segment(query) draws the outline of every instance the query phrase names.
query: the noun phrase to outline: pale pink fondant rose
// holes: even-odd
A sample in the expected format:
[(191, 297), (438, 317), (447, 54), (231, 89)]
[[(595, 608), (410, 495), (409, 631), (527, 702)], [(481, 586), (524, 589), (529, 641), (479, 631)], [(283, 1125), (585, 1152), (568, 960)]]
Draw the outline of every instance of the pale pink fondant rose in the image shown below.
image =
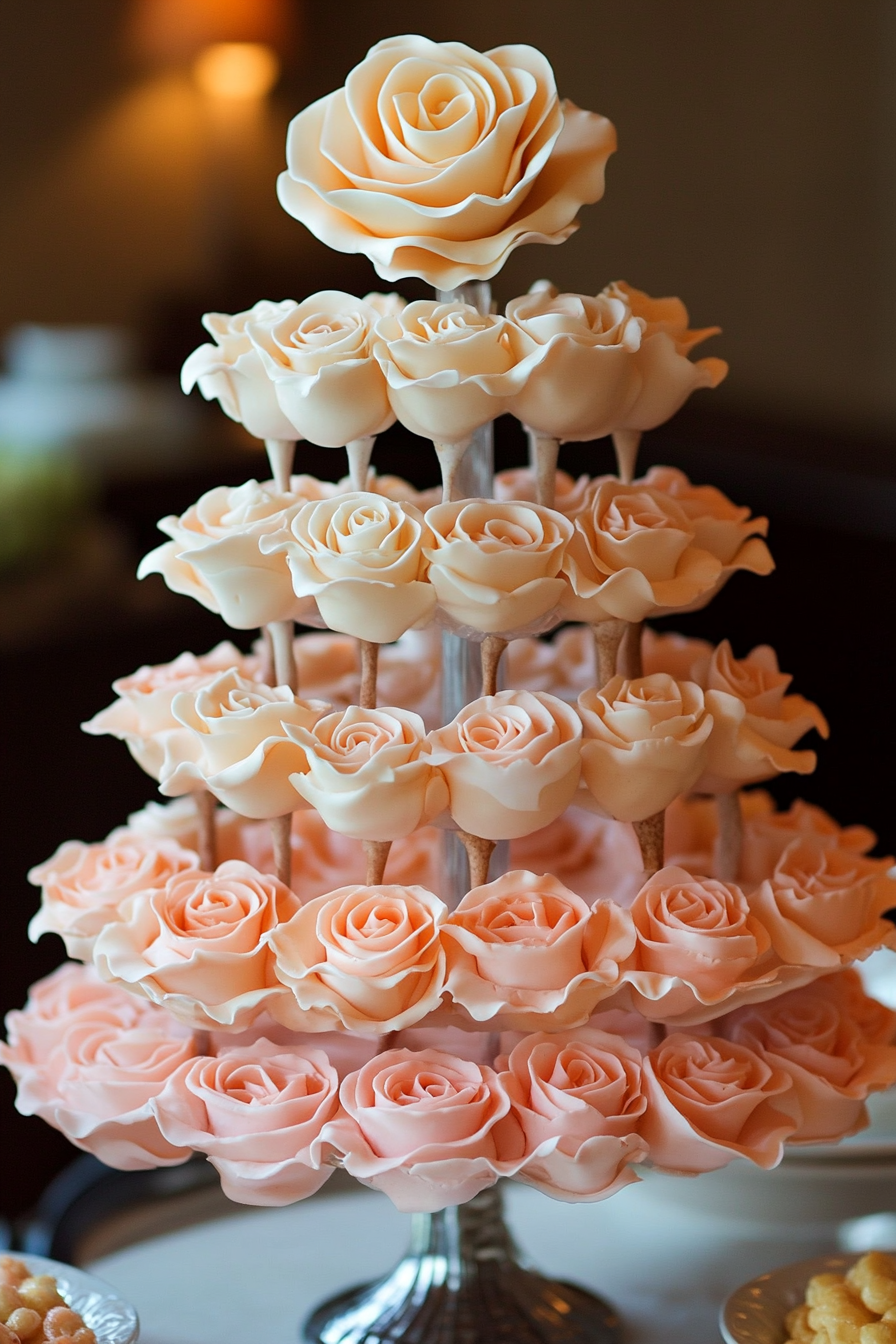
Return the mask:
[(644, 1058), (643, 1081), (648, 1107), (638, 1129), (649, 1144), (651, 1164), (676, 1174), (693, 1175), (723, 1167), (738, 1157), (744, 1157), (767, 1169), (778, 1165), (783, 1154), (783, 1143), (792, 1136), (796, 1123), (788, 1111), (793, 1089), (789, 1071), (744, 1045), (716, 1037), (673, 1034)]
[(431, 734), (432, 762), (441, 770), (449, 789), (451, 817), (463, 831), (489, 839), (514, 839), (542, 828), (559, 815), (573, 799), (580, 775), (581, 720), (572, 708), (558, 699), (542, 693), (507, 691), (470, 702), (449, 725)]
[(423, 550), (430, 562), (429, 578), (443, 610), (457, 625), (485, 633), (509, 634), (528, 628), (537, 630), (550, 621), (567, 585), (559, 575), (564, 552), (572, 534), (572, 525), (561, 514), (536, 504), (500, 503), (493, 500), (475, 499), (438, 505), (427, 512), (426, 521), (433, 535), (433, 544)]
[(467, 1201), (502, 1175), (514, 1172), (522, 1155), (522, 1137), (517, 1123), (504, 1123), (511, 1105), (493, 1069), (438, 1050), (391, 1049), (379, 1055), (341, 1084), (340, 1097), (345, 1114), (325, 1128), (323, 1138), (343, 1156), (343, 1165), (355, 1178), (387, 1194), (399, 1210), (430, 1212)]
[(363, 709), (353, 705), (344, 711), (324, 717), (311, 729), (292, 729), (291, 736), (306, 752), (306, 771), (290, 776), (292, 784), (304, 800), (316, 809), (329, 827), (358, 840), (392, 841), (407, 835), (445, 810), (448, 798), (445, 782), (431, 764), (423, 721), (417, 715), (398, 708)]
[(96, 937), (105, 925), (120, 918), (125, 901), (137, 893), (163, 888), (170, 877), (185, 870), (198, 867), (198, 855), (170, 840), (152, 840), (125, 833), (114, 834), (106, 841), (89, 846), (78, 841), (66, 841), (51, 859), (31, 869), (28, 880), (42, 889), (42, 907), (29, 923), (29, 936), (35, 943), (44, 932), (58, 933), (63, 939), (69, 957), (89, 961)]
[(540, 873), (547, 870), (590, 904), (599, 899), (610, 899), (627, 909), (643, 882), (643, 863), (637, 839), (631, 827), (573, 807), (543, 829), (510, 842), (510, 866)]
[(305, 506), (293, 518), (290, 526), (264, 543), (267, 550), (285, 556), (297, 597), (314, 597), (323, 620), (331, 629), (375, 643), (389, 643), (413, 626), (426, 623), (435, 607), (436, 595), (426, 579), (427, 564), (422, 550), (429, 540), (429, 530), (420, 511), (410, 505), (402, 505), (370, 492), (354, 492)]
[[(502, 502), (521, 501), (533, 503), (537, 501), (536, 475), (531, 467), (518, 467), (499, 472), (494, 479), (494, 497)], [(554, 510), (571, 519), (586, 504), (592, 480), (585, 473), (575, 479), (566, 472), (558, 469), (555, 474)]]
[(396, 317), (382, 318), (377, 325), (374, 352), (387, 381), (390, 404), (401, 423), (413, 432), (440, 444), (467, 443), (476, 429), (502, 414), (525, 375), (525, 358), (533, 344), (519, 329), (499, 315), (479, 312), (473, 305), (459, 301), (417, 300)]
[(138, 567), (139, 579), (158, 572), (172, 590), (192, 597), (237, 629), (249, 629), (281, 620), (303, 618), (310, 605), (297, 599), (283, 555), (262, 551), (260, 542), (288, 526), (296, 511), (309, 500), (326, 498), (335, 488), (310, 477), (292, 477), (289, 490), (283, 493), (271, 482), (249, 481), (238, 487), (219, 486), (206, 493), (180, 517), (166, 516), (158, 525), (171, 539), (146, 555)]
[(420, 715), (429, 730), (441, 724), (441, 631), (434, 625), (422, 630), (408, 630), (395, 644), (381, 647), (378, 663), (378, 696), (384, 703), (401, 706)]
[(132, 897), (124, 919), (105, 927), (94, 945), (94, 963), (101, 976), (167, 1009), (178, 1020), (201, 1029), (228, 1027), (240, 1031), (282, 994), (267, 942), (277, 926), (290, 920), (298, 907), (297, 897), (273, 876), (263, 875), (239, 860), (222, 863), (214, 874), (190, 871), (170, 878), (165, 888)]
[(297, 681), (304, 699), (318, 699), (329, 703), (335, 708), (344, 708), (358, 700), (360, 673), (357, 641), (348, 635), (318, 630), (301, 632), (293, 641), (293, 653), (297, 671)]
[(641, 1162), (647, 1153), (647, 1143), (636, 1133), (647, 1104), (641, 1088), (641, 1054), (619, 1037), (585, 1028), (575, 1032), (529, 1035), (514, 1048), (507, 1059), (498, 1059), (499, 1078), (511, 1100), (512, 1112), (524, 1132), (526, 1161), (515, 1177), (567, 1202), (603, 1199), (638, 1179), (630, 1164)]
[(189, 732), (175, 744), (184, 756), (166, 763), (159, 790), (170, 797), (205, 788), (240, 815), (263, 820), (286, 814), (297, 807), (297, 796), (289, 780), (290, 775), (307, 769), (304, 749), (288, 736), (287, 728), (311, 727), (329, 707), (324, 702), (299, 700), (288, 687), (273, 687), (245, 680), (235, 672), (226, 672), (198, 691), (179, 693), (172, 702), (172, 714)]
[(186, 651), (171, 663), (154, 666), (143, 666), (129, 676), (117, 679), (112, 687), (118, 699), (80, 727), (91, 735), (110, 734), (125, 741), (133, 757), (144, 770), (157, 780), (162, 772), (166, 756), (166, 745), (170, 734), (183, 734), (184, 729), (171, 713), (171, 703), (177, 692), (195, 690), (210, 683), (221, 672), (233, 669), (246, 679), (260, 679), (260, 659), (242, 654), (230, 641), (224, 641), (205, 655), (196, 656)]
[(688, 329), (688, 312), (679, 298), (653, 298), (619, 280), (608, 286), (601, 296), (624, 302), (642, 326), (641, 342), (635, 361), (640, 380), (639, 393), (622, 421), (615, 427), (642, 431), (653, 428), (669, 419), (683, 404), (694, 390), (705, 387), (715, 388), (725, 377), (729, 367), (724, 360), (712, 356), (693, 362), (687, 357), (694, 346), (719, 332), (718, 327), (694, 330)]
[(524, 331), (537, 348), (527, 360), (527, 377), (508, 407), (529, 429), (562, 442), (602, 438), (624, 423), (642, 385), (636, 356), (640, 346), (642, 323), (634, 316), (625, 298), (605, 293), (594, 297), (578, 294), (561, 294), (542, 289), (511, 301), (506, 308), (507, 317)]
[(250, 434), (263, 439), (293, 440), (297, 433), (279, 406), (274, 387), (246, 331), (248, 323), (276, 320), (294, 308), (294, 301), (271, 302), (262, 300), (251, 309), (237, 314), (207, 313), (202, 318), (203, 327), (214, 337), (216, 344), (207, 343), (197, 348), (187, 359), (182, 369), (181, 386), (186, 394), (197, 384), (206, 400), (218, 399), (222, 408), (231, 419), (243, 424)]
[(581, 625), (569, 625), (558, 631), (550, 640), (526, 636), (512, 640), (506, 652), (507, 682), (517, 689), (547, 692), (574, 705), (580, 693), (594, 684), (596, 675), (594, 637), (589, 627)]
[(606, 119), (558, 99), (553, 73), (544, 55), (528, 45), (510, 45), (482, 54), (458, 42), (437, 43), (410, 34), (380, 41), (349, 75), (344, 87), (308, 107), (292, 121), (287, 144), (287, 170), (277, 182), (281, 205), (323, 241), (341, 251), (365, 253), (385, 280), (416, 274), (442, 290), (495, 275), (513, 249), (524, 242), (561, 242), (576, 229), (575, 215), (582, 204), (595, 202), (603, 195), (605, 162), (615, 147), (615, 130)]
[(767, 780), (782, 772), (812, 773), (817, 762), (813, 751), (793, 751), (793, 745), (813, 727), (826, 739), (829, 730), (826, 720), (816, 705), (800, 696), (785, 694), (792, 677), (779, 671), (775, 651), (768, 646), (757, 646), (745, 659), (736, 660), (727, 639), (717, 646), (706, 666), (695, 665), (695, 675), (705, 688), (707, 708), (713, 717), (706, 769), (694, 787), (700, 792), (722, 793), (734, 791), (744, 785)]
[[(291, 829), (292, 887), (302, 904), (348, 883), (363, 881), (366, 870), (366, 861), (361, 844), (329, 829), (315, 810), (308, 808), (293, 812)], [(276, 873), (271, 826), (266, 822), (244, 823), (241, 833), (241, 857), (260, 872)], [(393, 867), (390, 854), (390, 873)]]
[(712, 655), (713, 645), (705, 640), (686, 636), (673, 632), (658, 633), (649, 626), (645, 626), (642, 633), (641, 649), (643, 673), (646, 677), (657, 673), (665, 673), (679, 680), (694, 681), (694, 664), (701, 664)]
[(273, 387), (278, 405), (292, 428), (290, 435), (325, 447), (336, 448), (355, 440), (379, 434), (394, 422), (382, 372), (372, 356), (372, 331), (381, 314), (370, 302), (340, 291), (326, 290), (312, 295), (283, 312), (249, 322), (245, 330)]
[(446, 907), (431, 893), (419, 887), (348, 885), (308, 903), (270, 935), (277, 978), (292, 992), (272, 1004), (273, 1016), (298, 1031), (326, 1031), (340, 1028), (379, 1034), (410, 1026), (438, 1006), (444, 987), (445, 959), (438, 935)]
[(629, 681), (618, 675), (601, 689), (593, 688), (579, 696), (578, 703), (583, 722), (582, 773), (584, 783), (601, 812), (620, 821), (638, 821), (664, 810), (675, 797), (690, 790), (705, 768), (712, 717), (706, 712), (703, 693), (696, 684), (660, 673)]
[[(197, 851), (199, 844), (197, 807), (193, 795), (186, 795), (163, 804), (152, 800), (137, 812), (129, 814), (126, 827), (112, 832), (109, 838), (116, 838), (122, 834), (131, 834), (148, 839), (173, 839), (184, 848)], [(242, 844), (243, 819), (228, 809), (219, 807), (215, 809), (216, 849), (218, 861), (245, 857)]]
[[(419, 490), (403, 478), (389, 474), (380, 475), (371, 465), (368, 469), (368, 476), (365, 488), (369, 492), (379, 494), (397, 503), (409, 503), (424, 513), (429, 508), (440, 502), (442, 495), (441, 486), (434, 486)], [(340, 493), (350, 493), (356, 489), (349, 475), (339, 480), (338, 489)]]
[(762, 797), (768, 798), (768, 806), (745, 815), (742, 875), (745, 882), (756, 884), (771, 876), (784, 851), (796, 840), (823, 848), (837, 848), (851, 851), (855, 856), (864, 854), (875, 845), (877, 836), (866, 827), (857, 825), (841, 828), (832, 817), (817, 805), (796, 799), (787, 811), (777, 812), (769, 796), (760, 789), (740, 794), (742, 803)]
[(786, 1072), (792, 1080), (793, 1090), (789, 1100), (796, 1127), (791, 1141), (803, 1143), (833, 1141), (857, 1132), (869, 1123), (864, 1102), (870, 1092), (884, 1089), (896, 1082), (896, 1047), (866, 1039), (857, 1023), (850, 1016), (834, 979), (826, 978), (760, 1005), (738, 1009), (720, 1024), (727, 1038), (750, 1047), (772, 1067)]
[(629, 915), (611, 901), (598, 902), (593, 908), (553, 876), (515, 870), (467, 893), (442, 926), (441, 936), (447, 959), (446, 989), (453, 1000), (476, 1022), (490, 1021), (500, 1030), (537, 1030), (544, 1027), (573, 1027), (585, 1024), (599, 1001), (613, 993), (620, 982), (620, 965), (634, 949), (635, 935)]
[(230, 1050), (216, 1058), (203, 1057), (186, 1064), (171, 1077), (154, 1104), (160, 1128), (170, 1141), (204, 1152), (221, 1177), (222, 1188), (227, 1197), (239, 1203), (269, 1206), (286, 1205), (313, 1194), (331, 1176), (333, 1168), (322, 1163), (320, 1131), (338, 1112), (338, 1076), (324, 1053), (318, 1049), (292, 1049), (261, 1039), (248, 1048)]

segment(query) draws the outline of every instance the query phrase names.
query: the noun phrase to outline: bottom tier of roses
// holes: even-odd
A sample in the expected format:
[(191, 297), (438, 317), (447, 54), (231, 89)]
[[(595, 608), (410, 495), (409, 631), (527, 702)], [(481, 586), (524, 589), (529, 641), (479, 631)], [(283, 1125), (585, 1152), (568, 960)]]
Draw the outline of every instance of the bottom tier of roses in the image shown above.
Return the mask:
[(314, 1193), (337, 1166), (386, 1193), (401, 1210), (430, 1211), (465, 1201), (503, 1175), (522, 1180), (561, 1200), (600, 1200), (638, 1178), (632, 1168), (645, 1160), (661, 1169), (688, 1175), (716, 1169), (741, 1156), (767, 1169), (780, 1162), (784, 1143), (832, 1141), (866, 1125), (865, 1097), (896, 1082), (896, 1016), (865, 995), (856, 972), (842, 971), (770, 1002), (740, 1009), (695, 1033), (674, 1032), (646, 1051), (618, 1031), (645, 1027), (634, 1015), (598, 1014), (587, 1027), (560, 1033), (485, 1035), (433, 1029), (402, 1032), (388, 1044), (350, 1036), (280, 1034), (209, 1038), (191, 1035), (161, 1010), (99, 981), (89, 968), (67, 964), (34, 986), (25, 1010), (8, 1015), (9, 1044), (0, 1047), (0, 1057), (17, 1079), (19, 1111), (40, 1116), (111, 1166), (129, 1169), (178, 1164), (199, 1150), (217, 1167), (225, 1193), (237, 1202), (281, 1206)]

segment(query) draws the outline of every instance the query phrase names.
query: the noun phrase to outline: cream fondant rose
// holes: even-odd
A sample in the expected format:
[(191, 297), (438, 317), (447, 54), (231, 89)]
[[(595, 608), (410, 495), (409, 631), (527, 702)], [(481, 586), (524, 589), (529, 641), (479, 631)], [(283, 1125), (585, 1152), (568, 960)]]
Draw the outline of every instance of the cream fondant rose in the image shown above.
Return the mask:
[(527, 1036), (514, 1047), (507, 1059), (498, 1060), (499, 1078), (511, 1100), (512, 1112), (525, 1136), (525, 1161), (515, 1177), (556, 1198), (570, 1202), (605, 1198), (638, 1179), (630, 1166), (644, 1159), (648, 1144), (636, 1133), (647, 1104), (641, 1088), (641, 1054), (619, 1037), (588, 1029), (578, 1031)]
[(371, 303), (340, 291), (320, 291), (284, 312), (250, 322), (245, 329), (272, 384), (281, 410), (293, 428), (292, 435), (332, 449), (382, 432), (394, 421), (382, 372), (372, 356), (372, 331), (381, 314)]
[(267, 940), (279, 924), (289, 920), (299, 906), (296, 896), (273, 876), (261, 874), (240, 860), (221, 863), (215, 873), (187, 872), (171, 878), (163, 889), (132, 897), (122, 920), (105, 926), (94, 946), (94, 963), (101, 977), (163, 1007), (178, 1020), (200, 1029), (228, 1028), (243, 1030), (284, 991), (275, 977)]
[(58, 933), (63, 939), (69, 957), (89, 961), (96, 936), (105, 925), (121, 917), (122, 908), (129, 897), (137, 893), (164, 887), (172, 875), (198, 866), (198, 856), (171, 840), (155, 840), (120, 832), (103, 843), (89, 845), (74, 840), (64, 843), (53, 857), (29, 872), (29, 881), (41, 887), (42, 905), (29, 924), (29, 937), (36, 942), (44, 932)]
[(325, 1054), (319, 1049), (291, 1048), (262, 1039), (247, 1047), (230, 1049), (216, 1058), (202, 1057), (183, 1065), (169, 1080), (154, 1104), (161, 1131), (173, 1142), (205, 1153), (220, 1175), (223, 1192), (237, 1203), (278, 1207), (306, 1197), (321, 1187), (334, 1170), (321, 1162), (320, 1130), (338, 1113), (338, 1076)]
[(705, 711), (703, 691), (692, 681), (677, 681), (663, 673), (628, 681), (617, 676), (601, 689), (586, 690), (577, 700), (585, 729), (582, 750), (582, 774), (585, 785), (603, 813), (621, 821), (640, 821), (665, 809), (676, 796), (689, 790), (704, 769), (713, 718)]
[[(389, 474), (379, 475), (374, 468), (369, 467), (366, 488), (369, 492), (379, 494), (398, 503), (409, 503), (423, 512), (440, 501), (442, 492), (438, 485), (419, 490), (403, 478)], [(349, 475), (338, 482), (339, 492), (348, 493), (356, 489)]]
[(629, 915), (611, 901), (599, 902), (593, 908), (551, 875), (514, 871), (467, 893), (441, 928), (447, 961), (447, 991), (475, 1022), (493, 1022), (498, 1030), (520, 1030), (583, 1025), (599, 1001), (614, 992), (619, 982), (619, 966), (633, 951), (635, 936)]
[(499, 503), (493, 500), (476, 499), (438, 505), (425, 514), (434, 542), (423, 550), (430, 562), (429, 579), (437, 594), (440, 607), (457, 625), (485, 633), (507, 634), (529, 628), (538, 628), (550, 618), (567, 587), (560, 573), (564, 552), (572, 534), (572, 525), (561, 514), (535, 504)]
[(363, 709), (355, 706), (323, 718), (311, 729), (293, 729), (291, 734), (307, 754), (305, 771), (291, 776), (291, 783), (304, 800), (317, 810), (330, 828), (358, 840), (391, 841), (407, 835), (443, 811), (447, 803), (447, 790), (439, 773), (433, 769), (428, 752), (423, 721), (416, 714), (397, 708)]
[(433, 764), (440, 769), (448, 785), (450, 814), (458, 826), (470, 834), (493, 840), (518, 838), (541, 828), (559, 816), (574, 797), (580, 774), (581, 722), (572, 707), (545, 693), (506, 691), (474, 701), (465, 707), (452, 723), (430, 735)]
[(287, 170), (278, 181), (281, 205), (332, 248), (366, 254), (387, 281), (414, 274), (445, 290), (496, 274), (514, 248), (525, 242), (562, 242), (576, 228), (575, 215), (582, 204), (595, 202), (603, 195), (605, 162), (616, 146), (613, 126), (604, 118), (558, 99), (553, 73), (545, 57), (531, 46), (509, 45), (482, 54), (458, 42), (437, 43), (412, 34), (380, 41), (348, 76), (345, 87), (312, 104), (292, 121), (287, 142)]
[(436, 604), (436, 594), (426, 580), (427, 564), (422, 550), (429, 540), (429, 531), (419, 510), (410, 505), (403, 506), (374, 493), (356, 492), (308, 505), (297, 513), (288, 529), (264, 542), (267, 551), (285, 557), (298, 598), (314, 597), (323, 620), (332, 629), (374, 643), (389, 643), (413, 626), (427, 622)]
[[(495, 475), (494, 482), (494, 497), (503, 502), (514, 501), (537, 502), (536, 474), (531, 467), (520, 467), (506, 470)], [(575, 479), (563, 470), (556, 470), (553, 509), (571, 519), (585, 505), (591, 486), (591, 478), (584, 473)]]
[(445, 960), (437, 932), (446, 912), (443, 903), (420, 886), (347, 886), (309, 902), (270, 936), (278, 979), (292, 992), (273, 1005), (274, 1017), (297, 1031), (325, 1031), (342, 1028), (378, 1035), (411, 1025), (438, 1006), (444, 986)]
[(145, 555), (138, 568), (139, 579), (158, 572), (173, 591), (192, 597), (237, 629), (249, 629), (280, 620), (300, 619), (308, 606), (296, 599), (285, 558), (277, 552), (263, 552), (259, 544), (272, 533), (287, 527), (294, 514), (307, 500), (324, 497), (333, 489), (309, 477), (292, 477), (290, 490), (282, 493), (270, 482), (249, 481), (238, 487), (214, 487), (180, 517), (170, 516), (161, 520), (158, 527), (172, 539)]
[(261, 301), (251, 309), (237, 314), (206, 313), (201, 322), (216, 341), (214, 345), (206, 343), (195, 350), (187, 359), (182, 369), (181, 386), (186, 394), (197, 384), (206, 400), (218, 399), (222, 408), (230, 418), (243, 424), (250, 434), (263, 439), (293, 440), (296, 436), (296, 431), (279, 406), (274, 386), (247, 334), (248, 323), (275, 321), (295, 307), (293, 300), (279, 302)]
[(764, 1168), (775, 1167), (783, 1155), (783, 1143), (792, 1136), (796, 1123), (789, 1112), (792, 1088), (790, 1073), (746, 1046), (713, 1036), (693, 1037), (674, 1033), (645, 1058), (642, 1072), (648, 1108), (638, 1130), (649, 1143), (651, 1162), (657, 1167), (680, 1174), (694, 1175), (723, 1167), (738, 1157), (745, 1157)]
[(555, 294), (542, 289), (511, 301), (506, 308), (507, 317), (524, 331), (537, 348), (527, 361), (527, 378), (508, 404), (510, 411), (534, 432), (562, 441), (583, 441), (606, 436), (623, 423), (640, 390), (641, 378), (635, 357), (640, 346), (642, 326), (623, 298), (604, 294), (594, 297), (578, 294)]
[(173, 699), (172, 714), (190, 732), (182, 744), (179, 738), (175, 745), (184, 753), (177, 759), (168, 759), (160, 781), (160, 791), (170, 797), (204, 788), (242, 816), (261, 819), (275, 818), (295, 809), (298, 800), (289, 776), (306, 768), (305, 750), (288, 736), (287, 727), (310, 728), (329, 707), (324, 702), (299, 700), (288, 687), (272, 687), (246, 680), (234, 672), (227, 672), (196, 692), (182, 692)]

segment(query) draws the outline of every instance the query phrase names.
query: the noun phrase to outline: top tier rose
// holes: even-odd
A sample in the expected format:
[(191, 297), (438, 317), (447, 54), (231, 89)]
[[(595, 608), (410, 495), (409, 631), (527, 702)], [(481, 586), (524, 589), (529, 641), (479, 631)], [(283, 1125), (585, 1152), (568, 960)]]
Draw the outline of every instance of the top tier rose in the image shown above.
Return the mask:
[(291, 123), (287, 145), (287, 170), (277, 184), (281, 205), (327, 245), (347, 253), (365, 252), (381, 276), (391, 280), (415, 274), (446, 291), (472, 279), (485, 280), (498, 273), (512, 249), (527, 242), (561, 243), (575, 230), (578, 208), (603, 196), (605, 162), (615, 148), (615, 129), (606, 118), (559, 100), (551, 66), (532, 46), (512, 45), (481, 54), (460, 43), (436, 43), (411, 34), (380, 41), (348, 76), (345, 86), (306, 108)]

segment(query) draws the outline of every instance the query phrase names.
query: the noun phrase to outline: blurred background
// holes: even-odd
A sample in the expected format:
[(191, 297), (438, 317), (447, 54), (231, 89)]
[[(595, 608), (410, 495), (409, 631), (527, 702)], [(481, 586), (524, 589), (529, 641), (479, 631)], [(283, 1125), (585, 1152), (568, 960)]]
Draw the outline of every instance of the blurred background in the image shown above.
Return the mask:
[[(506, 2), (412, 0), (41, 0), (41, 4), (0, 6), (0, 668), (2, 679), (6, 872), (0, 952), (0, 1009), (22, 1004), (29, 983), (63, 958), (55, 937), (32, 949), (25, 932), (37, 899), (24, 874), (70, 836), (96, 841), (154, 794), (152, 783), (113, 739), (82, 737), (77, 724), (111, 700), (111, 679), (189, 649), (202, 653), (225, 635), (219, 620), (151, 578), (138, 586), (135, 563), (158, 539), (154, 523), (217, 483), (236, 483), (264, 470), (257, 448), (214, 407), (181, 396), (176, 375), (185, 356), (204, 339), (199, 316), (334, 286), (361, 292), (384, 287), (365, 260), (328, 252), (278, 207), (274, 190), (290, 116), (336, 86), (380, 37), (411, 30), (481, 48), (528, 41), (549, 55), (561, 94), (612, 118), (620, 135), (603, 202), (584, 210), (580, 232), (562, 248), (522, 247), (493, 285), (502, 302), (547, 275), (561, 288), (593, 293), (617, 277), (655, 294), (681, 294), (696, 326), (719, 323), (725, 331), (710, 349), (731, 361), (730, 378), (645, 439), (642, 461), (671, 461), (769, 516), (778, 571), (767, 581), (739, 575), (708, 611), (675, 624), (716, 639), (731, 634), (739, 657), (757, 642), (774, 643), (798, 690), (821, 703), (833, 728), (815, 777), (778, 786), (782, 802), (799, 793), (827, 807), (842, 824), (863, 820), (879, 832), (884, 853), (896, 847), (890, 780), (896, 725), (888, 684), (894, 663), (893, 602), (896, 573), (896, 10), (891, 0), (517, 0)], [(19, 1216), (72, 1151), (55, 1132), (14, 1114), (12, 1085), (0, 1076), (0, 1152), (29, 1158), (3, 1164), (0, 1215)], [(374, 461), (424, 484), (434, 479), (432, 453), (397, 427), (378, 446)], [(608, 470), (606, 442), (563, 451), (569, 470)], [(345, 473), (343, 453), (304, 452), (301, 468), (334, 478)], [(499, 464), (523, 459), (519, 431), (497, 425)]]

